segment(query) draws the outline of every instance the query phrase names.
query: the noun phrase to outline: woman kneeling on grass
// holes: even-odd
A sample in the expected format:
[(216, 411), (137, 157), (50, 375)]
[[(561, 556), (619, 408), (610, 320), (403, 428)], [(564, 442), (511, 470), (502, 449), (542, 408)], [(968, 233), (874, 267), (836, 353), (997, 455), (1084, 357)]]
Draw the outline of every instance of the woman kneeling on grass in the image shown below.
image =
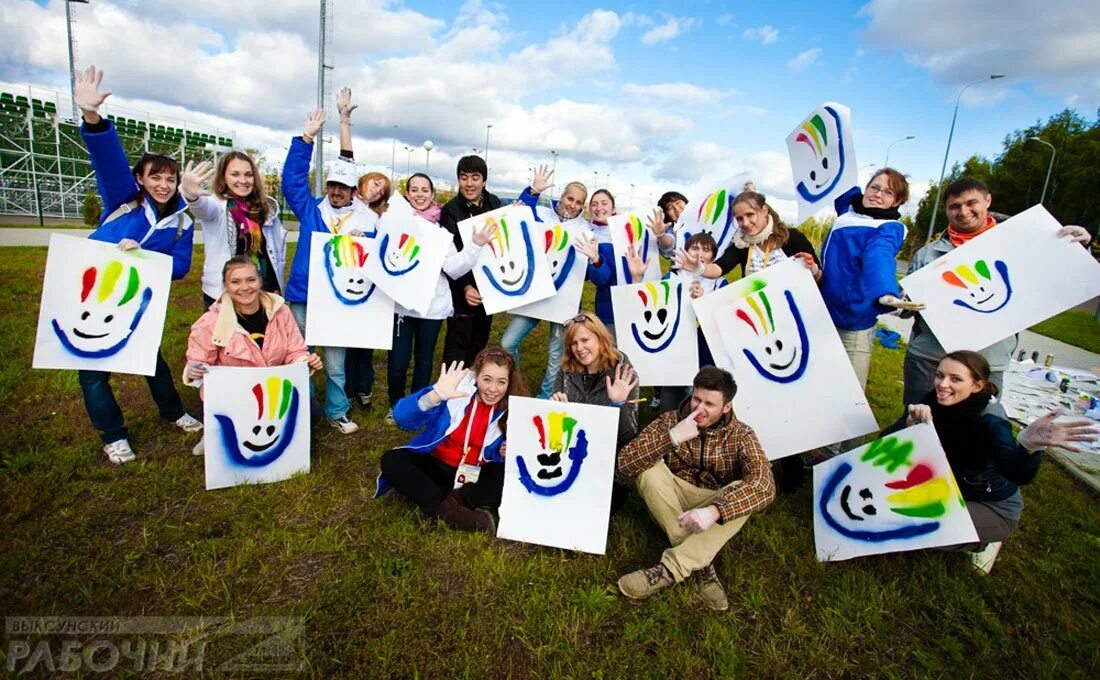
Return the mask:
[[(222, 280), (225, 292), (193, 325), (188, 341), (183, 379), (185, 385), (201, 388), (204, 376), (209, 366), (264, 367), (306, 362), (312, 372), (323, 368), (319, 355), (309, 352), (289, 308), (280, 296), (261, 290), (262, 280), (259, 268), (251, 255), (240, 255), (229, 259), (223, 267)], [(320, 418), (320, 406), (311, 399), (311, 422), (315, 424)], [(203, 440), (192, 449), (195, 456), (204, 454)]]
[(394, 421), (403, 429), (411, 431), (423, 430), (406, 445), (383, 452), (376, 498), (392, 487), (414, 502), (426, 517), (441, 519), (452, 528), (495, 534), (495, 522), (491, 513), (483, 508), (496, 508), (500, 505), (504, 476), (504, 436), (508, 397), (529, 395), (511, 354), (499, 347), (488, 347), (477, 354), (472, 369), (473, 375), (459, 362), (443, 367), (437, 383), (401, 399), (393, 409)]
[(1055, 422), (1056, 411), (1033, 422), (1014, 438), (1009, 421), (985, 409), (999, 390), (990, 380), (990, 367), (985, 358), (973, 351), (958, 351), (946, 355), (939, 363), (934, 379), (934, 389), (917, 404), (910, 405), (907, 414), (882, 432), (883, 436), (922, 422), (934, 425), (976, 530), (979, 543), (956, 546), (952, 548), (971, 551), (972, 564), (989, 574), (1002, 542), (1018, 525), (1023, 506), (1019, 485), (1029, 484), (1037, 473), (1041, 460), (1040, 450), (1053, 446), (1072, 446), (1073, 442), (1095, 439), (1100, 431), (1089, 419)]

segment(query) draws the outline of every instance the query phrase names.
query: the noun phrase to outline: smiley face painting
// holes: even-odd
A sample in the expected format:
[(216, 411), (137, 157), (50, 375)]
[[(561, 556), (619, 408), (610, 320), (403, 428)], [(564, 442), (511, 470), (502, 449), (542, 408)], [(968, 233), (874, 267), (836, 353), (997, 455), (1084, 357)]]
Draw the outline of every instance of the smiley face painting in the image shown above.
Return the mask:
[(258, 368), (212, 367), (204, 380), (206, 489), (222, 488), (239, 484), (279, 481), (301, 471), (309, 471), (309, 409), (304, 407), (303, 395), (308, 394), (308, 370), (304, 363), (294, 365)]
[(550, 267), (550, 271), (556, 290), (560, 291), (565, 284), (572, 270), (577, 258), (577, 253), (571, 242), (570, 232), (560, 224), (549, 225), (545, 230), (544, 251)]
[(618, 410), (613, 408), (511, 396), (508, 407), (507, 453), (504, 457), (504, 482), (497, 537), (573, 550), (603, 554), (606, 546), (611, 490), (614, 473)]
[(636, 291), (641, 303), (640, 317), (631, 322), (631, 334), (638, 346), (648, 353), (658, 353), (668, 347), (678, 332), (682, 307), (683, 283), (666, 281), (645, 284)]
[(475, 227), (487, 226), (493, 229), (489, 242), (481, 250), (472, 272), (487, 315), (509, 310), (555, 295), (556, 290), (547, 259), (542, 251), (543, 226), (535, 209), (525, 206), (507, 206), (460, 222), (458, 228), (464, 247), (477, 247), (472, 244), (472, 234)]
[(976, 540), (974, 528), (933, 426), (925, 423), (883, 438), (818, 465), (814, 470), (815, 541), (819, 561), (841, 560), (859, 556), (971, 542)]
[(965, 264), (960, 264), (952, 271), (943, 272), (942, 279), (948, 284), (961, 289), (966, 293), (963, 297), (953, 300), (953, 304), (978, 313), (989, 314), (999, 311), (1007, 305), (1012, 297), (1012, 288), (1006, 263), (1002, 260), (996, 260), (992, 272), (984, 258), (973, 262), (973, 268)]
[(150, 375), (155, 373), (156, 356), (162, 334), (171, 276), (171, 257), (143, 250), (120, 252), (115, 245), (54, 234), (47, 260), (33, 364), (35, 368), (83, 369)]
[(832, 200), (857, 184), (857, 169), (852, 140), (849, 108), (829, 101), (817, 108), (787, 136), (787, 144), (792, 167), (799, 209), (798, 221), (802, 222), (822, 208), (832, 207)]
[(630, 357), (638, 374), (641, 386), (660, 385), (689, 385), (698, 369), (698, 346), (695, 315), (688, 301), (688, 284), (679, 279), (673, 279), (612, 287), (611, 293), (618, 347)]
[(578, 313), (586, 272), (587, 258), (573, 246), (580, 235), (592, 236), (578, 221), (561, 222), (550, 210), (539, 207), (539, 212), (543, 222), (540, 226), (544, 256), (556, 292), (553, 296), (513, 309), (512, 313), (531, 318), (563, 323)]
[(512, 297), (522, 296), (530, 287), (534, 275), (536, 254), (532, 243), (530, 227), (526, 219), (510, 222), (509, 218), (501, 217), (499, 221), (489, 221), (490, 226), (495, 223), (498, 227), (488, 245), (494, 257), (493, 265), (482, 265), (482, 271), (485, 277), (500, 294)]
[(366, 275), (365, 266), (369, 254), (367, 249), (360, 241), (349, 235), (335, 235), (327, 240), (323, 248), (325, 270), (330, 287), (337, 300), (348, 306), (362, 305), (368, 301), (375, 290), (375, 286)]
[(407, 233), (402, 233), (395, 239), (395, 247), (390, 248), (391, 238), (389, 234), (382, 234), (379, 249), (383, 270), (391, 276), (403, 276), (414, 270), (420, 264), (419, 255), (421, 250), (415, 237)]
[(305, 339), (308, 344), (323, 347), (349, 347), (379, 349), (391, 349), (392, 339), (394, 301), (375, 284), (368, 272), (368, 264), (384, 259), (371, 251), (376, 245), (376, 239), (345, 234), (335, 235), (325, 232), (316, 232), (311, 235), (312, 245), (310, 253), (309, 282), (307, 297)]
[(804, 375), (810, 357), (810, 344), (804, 321), (793, 296), (790, 291), (781, 291), (778, 302), (786, 309), (774, 308), (763, 281), (757, 279), (751, 282), (750, 293), (734, 311), (734, 315), (751, 329), (753, 333), (751, 345), (742, 348), (742, 352), (756, 371), (764, 378), (779, 383), (792, 383)]

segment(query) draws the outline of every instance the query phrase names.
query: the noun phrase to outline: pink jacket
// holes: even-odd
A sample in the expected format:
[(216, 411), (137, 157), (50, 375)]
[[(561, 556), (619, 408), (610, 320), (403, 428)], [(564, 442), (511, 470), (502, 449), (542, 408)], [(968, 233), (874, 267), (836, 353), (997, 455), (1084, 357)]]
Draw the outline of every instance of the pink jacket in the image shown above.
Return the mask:
[[(192, 325), (186, 356), (187, 363), (196, 362), (216, 366), (258, 367), (277, 366), (306, 361), (310, 354), (289, 308), (280, 296), (261, 291), (261, 305), (267, 314), (268, 320), (262, 350), (238, 322), (232, 302), (225, 295), (218, 301)], [(202, 383), (189, 382), (185, 374), (183, 381), (185, 385), (198, 386)]]

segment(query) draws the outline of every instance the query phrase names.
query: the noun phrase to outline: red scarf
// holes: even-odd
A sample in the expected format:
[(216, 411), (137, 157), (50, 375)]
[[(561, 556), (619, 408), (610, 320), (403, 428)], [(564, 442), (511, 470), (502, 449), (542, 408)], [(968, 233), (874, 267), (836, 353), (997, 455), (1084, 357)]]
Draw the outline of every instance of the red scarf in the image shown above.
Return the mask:
[(959, 247), (975, 237), (987, 231), (996, 225), (996, 222), (992, 216), (987, 215), (986, 223), (978, 229), (970, 232), (960, 232), (949, 226), (947, 230), (948, 237), (953, 246)]
[(231, 198), (228, 202), (228, 209), (231, 216), (238, 228), (238, 238), (244, 239), (250, 252), (254, 255), (260, 252), (262, 237), (261, 227), (257, 221), (253, 219), (247, 205)]

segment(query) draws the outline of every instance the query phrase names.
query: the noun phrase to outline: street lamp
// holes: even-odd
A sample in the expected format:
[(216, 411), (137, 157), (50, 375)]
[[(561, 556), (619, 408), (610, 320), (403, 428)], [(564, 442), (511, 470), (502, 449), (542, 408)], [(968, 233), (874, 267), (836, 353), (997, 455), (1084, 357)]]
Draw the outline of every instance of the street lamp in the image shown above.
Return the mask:
[(1050, 147), (1052, 152), (1048, 166), (1048, 170), (1046, 176), (1043, 187), (1040, 202), (1040, 206), (1044, 202), (1055, 158), (1056, 152), (1055, 147), (1050, 143), (1037, 136), (1032, 136), (1024, 141), (1032, 140), (1037, 141)]
[(594, 176), (594, 180), (593, 187), (594, 185), (594, 190), (598, 188), (598, 171), (593, 171)]
[(396, 138), (396, 132), (399, 126), (395, 124), (392, 126), (394, 131), (393, 136), (392, 142), (391, 157), (391, 175), (390, 180), (392, 185), (394, 179), (395, 169)]
[(889, 145), (887, 150), (886, 155), (885, 161), (883, 167), (889, 167), (889, 159), (890, 151), (893, 145), (900, 142), (915, 139), (915, 136), (910, 135), (900, 139), (896, 140)]
[(485, 156), (486, 165), (488, 166), (489, 156), (489, 139), (490, 131), (493, 126), (492, 124), (487, 124), (486, 131)]
[[(556, 165), (558, 154), (555, 149), (550, 151), (553, 158), (552, 170), (552, 174), (556, 172)], [(551, 203), (552, 203), (556, 193), (556, 189), (553, 185), (551, 188)]]
[(930, 242), (933, 231), (939, 205), (943, 179), (945, 172), (956, 122), (958, 110), (962, 95), (966, 90), (974, 85), (1005, 77), (1004, 74), (992, 74), (986, 78), (969, 83), (960, 90), (956, 101), (943, 162), (941, 169), (941, 174), (937, 186), (933, 211), (929, 225), (927, 239)]
[(404, 148), (407, 152), (407, 161), (406, 178), (411, 175), (411, 154), (413, 147), (405, 145)]
[(635, 185), (634, 183), (630, 183), (630, 192), (628, 204), (632, 213), (634, 211), (633, 196)]
[(425, 174), (430, 177), (430, 152), (434, 145), (430, 140), (425, 140), (422, 145), (426, 152), (426, 157)]

